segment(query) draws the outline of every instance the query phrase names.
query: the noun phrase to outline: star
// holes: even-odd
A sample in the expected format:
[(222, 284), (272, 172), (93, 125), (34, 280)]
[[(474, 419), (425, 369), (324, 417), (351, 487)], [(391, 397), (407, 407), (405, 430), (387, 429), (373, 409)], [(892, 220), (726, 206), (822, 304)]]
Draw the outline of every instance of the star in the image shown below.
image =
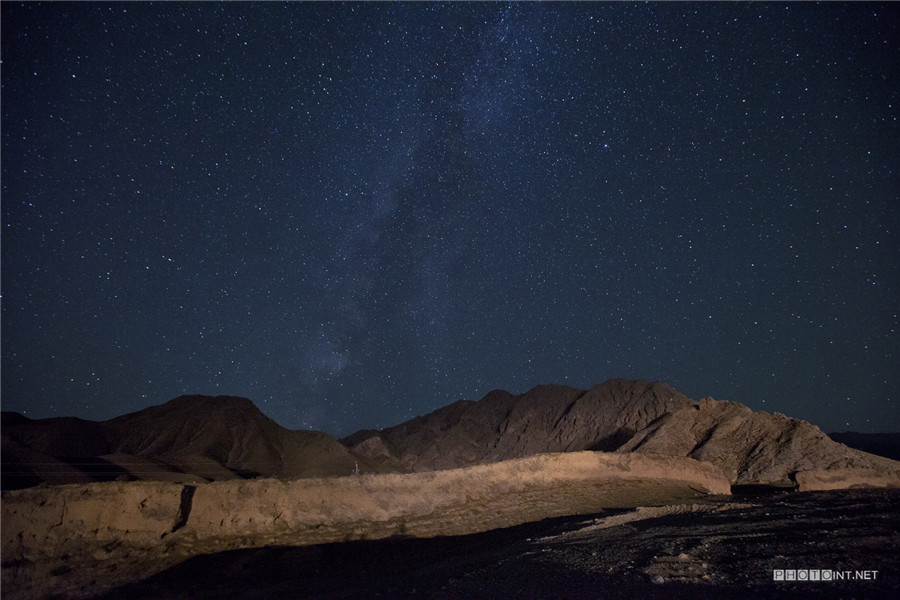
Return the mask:
[(897, 247), (897, 65), (894, 5), (844, 5), (524, 4), (73, 4), (3, 3), (2, 222), (2, 391), (4, 408), (37, 417), (70, 415), (103, 420), (184, 394), (223, 393), (249, 397), (286, 428), (316, 428), (341, 437), (361, 428), (389, 426), (463, 398), (476, 400), (496, 387), (519, 393), (544, 382), (586, 388), (613, 376), (663, 380), (692, 397), (716, 396), (810, 420), (824, 429), (898, 430), (900, 417), (890, 397), (898, 386)]

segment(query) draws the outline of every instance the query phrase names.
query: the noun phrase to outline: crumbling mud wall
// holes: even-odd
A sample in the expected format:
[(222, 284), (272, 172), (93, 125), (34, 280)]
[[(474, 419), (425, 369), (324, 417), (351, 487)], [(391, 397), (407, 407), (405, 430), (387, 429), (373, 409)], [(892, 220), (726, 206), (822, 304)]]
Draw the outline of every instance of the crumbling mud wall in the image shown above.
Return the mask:
[(841, 468), (843, 469), (815, 469), (800, 471), (794, 475), (798, 491), (818, 491), (857, 488), (878, 488), (882, 487), (895, 488), (900, 488), (900, 472), (888, 472), (870, 469)]
[(112, 587), (153, 574), (196, 554), (267, 545), (303, 545), (399, 535), (422, 537), (473, 533), (550, 517), (599, 511), (604, 508), (655, 505), (682, 501), (702, 495), (731, 493), (729, 483), (718, 467), (684, 458), (582, 452), (542, 455), (461, 469), (423, 473), (367, 475), (286, 481), (273, 479), (239, 480), (193, 485), (164, 482), (113, 482), (30, 488), (2, 494), (2, 584), (5, 598), (90, 597)]

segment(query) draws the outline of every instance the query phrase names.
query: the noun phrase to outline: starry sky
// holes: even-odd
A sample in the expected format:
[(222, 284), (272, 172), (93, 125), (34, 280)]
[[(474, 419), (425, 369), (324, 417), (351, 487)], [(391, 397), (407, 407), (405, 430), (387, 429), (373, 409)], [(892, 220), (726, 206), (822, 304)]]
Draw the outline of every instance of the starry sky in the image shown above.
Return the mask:
[(593, 4), (2, 3), (2, 407), (37, 418), (61, 415), (104, 420), (188, 393), (248, 396), (270, 417), (290, 429), (318, 429), (340, 437), (362, 428), (387, 427), (461, 399), (476, 400), (497, 387), (519, 394), (542, 382), (586, 388), (612, 377), (664, 380), (695, 399), (708, 395), (808, 420), (826, 430), (900, 431), (900, 238), (900, 126), (900, 6), (893, 4)]

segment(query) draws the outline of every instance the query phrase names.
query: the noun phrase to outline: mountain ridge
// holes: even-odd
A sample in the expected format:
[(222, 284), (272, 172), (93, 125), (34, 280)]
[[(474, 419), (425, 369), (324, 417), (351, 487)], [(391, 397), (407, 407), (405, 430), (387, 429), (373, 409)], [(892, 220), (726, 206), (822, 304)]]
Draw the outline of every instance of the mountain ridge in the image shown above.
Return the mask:
[(390, 459), (382, 454), (381, 463), (396, 469), (430, 470), (463, 466), (541, 453), (583, 450), (613, 451), (654, 418), (677, 408), (689, 406), (692, 401), (664, 382), (649, 382), (638, 380), (610, 379), (587, 390), (552, 384), (541, 384), (517, 396), (503, 390), (493, 390), (477, 402), (461, 401), (380, 431), (364, 430), (340, 440), (352, 449), (363, 443), (390, 451)]
[(494, 389), (478, 401), (461, 400), (383, 430), (365, 429), (339, 440), (321, 432), (288, 430), (267, 417), (252, 401), (242, 397), (185, 395), (156, 406), (98, 422), (69, 417), (35, 420), (13, 413), (2, 413), (3, 490), (34, 485), (134, 479), (196, 483), (241, 478), (273, 477), (287, 479), (336, 476), (363, 473), (435, 471), (491, 463), (540, 454), (585, 451), (631, 453), (693, 458), (719, 466), (733, 485), (752, 484), (797, 485), (796, 474), (803, 471), (865, 471), (853, 476), (853, 481), (865, 481), (868, 473), (879, 474), (877, 481), (900, 481), (900, 463), (838, 444), (810, 423), (775, 413), (755, 412), (742, 404), (705, 398), (696, 402), (665, 383), (613, 378), (586, 390), (545, 383), (518, 395)]
[(268, 418), (249, 399), (232, 396), (182, 395), (168, 402), (99, 422), (70, 418), (35, 420), (5, 412), (3, 419), (3, 489), (26, 487), (37, 482), (58, 483), (81, 482), (85, 480), (140, 479), (193, 482), (259, 477), (300, 478), (351, 474), (361, 464), (368, 465), (367, 459), (355, 456), (330, 436), (321, 432), (288, 430)]
[(548, 452), (597, 451), (688, 457), (719, 466), (733, 485), (797, 485), (796, 474), (805, 471), (861, 471), (862, 481), (871, 474), (873, 482), (895, 481), (900, 485), (900, 464), (835, 442), (813, 424), (776, 413), (755, 412), (740, 403), (705, 398), (696, 402), (665, 383), (612, 378), (585, 391), (565, 386), (541, 385), (517, 396), (496, 389), (475, 403), (456, 403), (381, 431), (364, 430), (340, 440), (354, 452), (377, 461), (387, 470), (425, 471), (455, 468)]

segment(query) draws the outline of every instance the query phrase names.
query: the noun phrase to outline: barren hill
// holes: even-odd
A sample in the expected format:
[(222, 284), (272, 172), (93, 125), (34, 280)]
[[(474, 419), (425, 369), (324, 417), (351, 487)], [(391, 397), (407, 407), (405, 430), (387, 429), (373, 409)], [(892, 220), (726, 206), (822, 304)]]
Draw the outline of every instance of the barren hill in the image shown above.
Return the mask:
[(368, 461), (360, 460), (330, 436), (320, 432), (288, 430), (273, 422), (247, 399), (227, 396), (181, 396), (169, 402), (102, 422), (86, 421), (74, 418), (34, 420), (4, 412), (3, 429), (3, 489), (26, 487), (41, 482), (58, 484), (117, 479), (167, 480), (186, 483), (260, 476), (273, 477), (312, 477), (350, 474), (360, 462), (365, 469)]
[(239, 476), (309, 477), (352, 473), (355, 459), (331, 437), (321, 432), (288, 430), (268, 418), (248, 399), (236, 397), (182, 396), (165, 404), (122, 416), (105, 422), (118, 441), (116, 453), (156, 457), (187, 472), (197, 473), (208, 479), (221, 479), (214, 470), (206, 475), (202, 471), (212, 461)]
[[(540, 453), (597, 450), (691, 457), (720, 466), (733, 484), (795, 484), (797, 472), (806, 472), (806, 487), (821, 486), (819, 471), (839, 471), (846, 486), (864, 484), (900, 486), (900, 463), (855, 450), (834, 441), (810, 423), (777, 414), (754, 412), (742, 404), (705, 399), (698, 404), (664, 383), (612, 379), (587, 391), (545, 384), (516, 397), (504, 391), (493, 391), (478, 402), (460, 402), (383, 431), (361, 431), (341, 441), (355, 452), (398, 470), (428, 471), (503, 460)], [(843, 485), (839, 480), (826, 485)]]
[(666, 384), (613, 379), (586, 391), (558, 385), (542, 385), (518, 396), (499, 390), (491, 392), (478, 402), (461, 401), (405, 423), (380, 431), (361, 431), (341, 441), (353, 450), (401, 470), (425, 471), (498, 461), (541, 453), (589, 450), (613, 451), (659, 416), (691, 405), (692, 401)]
[(228, 396), (182, 396), (166, 403), (102, 422), (68, 418), (34, 420), (4, 412), (2, 429), (3, 489), (23, 488), (43, 482), (53, 484), (136, 479), (187, 483), (255, 477), (299, 478), (349, 474), (353, 472), (424, 472), (497, 462), (539, 454), (582, 451), (629, 452), (693, 458), (719, 466), (733, 484), (795, 484), (803, 480), (801, 487), (848, 487), (855, 484), (900, 485), (899, 463), (856, 450), (835, 442), (811, 424), (782, 415), (754, 412), (740, 404), (706, 399), (697, 403), (664, 383), (613, 379), (585, 391), (558, 385), (540, 385), (519, 396), (495, 389), (479, 401), (460, 401), (386, 430), (363, 430), (339, 442), (321, 432), (287, 430), (266, 417), (250, 400)]
[(807, 422), (776, 413), (754, 412), (742, 404), (705, 398), (700, 402), (661, 417), (631, 438), (617, 451), (690, 457), (719, 466), (733, 484), (786, 484), (808, 478), (816, 471), (852, 470), (869, 473), (877, 480), (900, 482), (900, 463), (850, 448), (834, 441), (817, 427)]

